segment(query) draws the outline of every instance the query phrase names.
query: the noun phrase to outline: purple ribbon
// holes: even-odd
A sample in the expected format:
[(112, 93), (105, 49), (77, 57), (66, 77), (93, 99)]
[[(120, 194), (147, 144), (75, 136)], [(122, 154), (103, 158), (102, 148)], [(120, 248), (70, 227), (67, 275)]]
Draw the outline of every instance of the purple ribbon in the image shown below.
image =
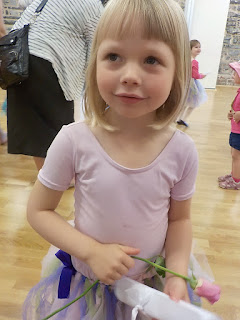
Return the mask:
[(61, 250), (60, 250), (55, 254), (58, 259), (63, 263), (65, 267), (63, 267), (60, 277), (58, 289), (58, 298), (61, 299), (65, 299), (69, 297), (71, 281), (72, 275), (73, 277), (76, 273), (76, 270), (73, 265), (71, 260), (71, 256), (67, 253)]
[(106, 306), (106, 320), (115, 320), (116, 305), (118, 300), (117, 299), (114, 293), (113, 288), (112, 290), (110, 286), (105, 286), (105, 290)]

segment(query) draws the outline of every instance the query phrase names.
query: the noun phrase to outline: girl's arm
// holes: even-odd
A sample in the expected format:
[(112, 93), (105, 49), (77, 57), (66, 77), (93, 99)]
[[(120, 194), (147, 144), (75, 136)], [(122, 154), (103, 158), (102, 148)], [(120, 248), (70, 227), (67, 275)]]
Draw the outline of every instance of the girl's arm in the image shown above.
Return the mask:
[(192, 78), (197, 79), (201, 79), (205, 78), (206, 75), (199, 73), (199, 65), (197, 60), (193, 60), (192, 63)]
[(66, 221), (55, 211), (61, 199), (63, 192), (50, 189), (45, 187), (38, 179), (30, 195), (27, 208), (27, 217), (30, 224), (42, 237), (55, 246), (75, 256), (84, 261), (86, 260), (92, 246), (96, 242), (92, 239), (79, 232)]
[[(187, 276), (188, 270), (189, 259), (191, 250), (192, 238), (192, 229), (190, 217), (191, 199), (186, 200), (182, 201), (178, 201), (171, 199), (170, 205), (169, 216), (169, 222), (165, 246), (166, 263), (166, 267), (176, 272)], [(167, 273), (166, 278), (165, 293), (169, 294), (171, 298), (178, 300), (180, 299), (188, 301), (187, 287), (185, 281), (172, 275)]]
[(57, 207), (62, 196), (63, 192), (50, 189), (44, 186), (41, 182), (37, 180), (31, 193), (27, 208), (27, 217), (30, 224), (41, 236), (52, 244), (88, 264), (98, 279), (106, 284), (113, 284), (115, 280), (119, 280), (124, 275), (128, 273), (129, 269), (134, 266), (134, 260), (128, 255), (137, 255), (140, 250), (133, 248), (116, 244), (103, 244), (82, 233), (73, 227), (60, 216), (55, 210)]

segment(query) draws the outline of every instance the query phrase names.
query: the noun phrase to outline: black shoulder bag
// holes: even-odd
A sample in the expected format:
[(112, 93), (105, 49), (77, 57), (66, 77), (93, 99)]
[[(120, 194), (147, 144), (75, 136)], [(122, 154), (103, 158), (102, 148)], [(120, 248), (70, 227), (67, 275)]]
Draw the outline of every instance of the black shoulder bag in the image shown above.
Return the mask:
[[(9, 87), (13, 85), (19, 84), (23, 81), (27, 79), (29, 75), (29, 55), (28, 36), (29, 28), (31, 23), (27, 24), (23, 28), (11, 31), (5, 36), (0, 39), (0, 87), (5, 90)], [(48, 0), (43, 0), (38, 7), (35, 12), (35, 17), (37, 17), (41, 12)]]

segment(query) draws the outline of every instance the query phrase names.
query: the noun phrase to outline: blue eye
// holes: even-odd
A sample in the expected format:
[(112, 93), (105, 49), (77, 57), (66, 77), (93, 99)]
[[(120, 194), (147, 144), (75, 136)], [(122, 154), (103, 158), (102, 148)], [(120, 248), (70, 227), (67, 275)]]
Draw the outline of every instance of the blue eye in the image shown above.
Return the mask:
[(158, 64), (159, 63), (157, 59), (152, 56), (150, 56), (146, 58), (145, 62), (148, 64), (153, 65), (157, 63)]
[(113, 53), (112, 53), (108, 55), (108, 58), (109, 60), (115, 62), (113, 61), (117, 61), (118, 57), (118, 55)]

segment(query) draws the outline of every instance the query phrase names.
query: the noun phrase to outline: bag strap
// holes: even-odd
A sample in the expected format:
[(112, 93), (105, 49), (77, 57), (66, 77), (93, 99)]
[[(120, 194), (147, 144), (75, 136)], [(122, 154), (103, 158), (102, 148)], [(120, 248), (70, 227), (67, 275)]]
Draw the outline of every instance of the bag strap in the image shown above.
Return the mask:
[(42, 1), (35, 11), (35, 13), (38, 13), (39, 14), (42, 10), (46, 4), (48, 0), (42, 0)]

